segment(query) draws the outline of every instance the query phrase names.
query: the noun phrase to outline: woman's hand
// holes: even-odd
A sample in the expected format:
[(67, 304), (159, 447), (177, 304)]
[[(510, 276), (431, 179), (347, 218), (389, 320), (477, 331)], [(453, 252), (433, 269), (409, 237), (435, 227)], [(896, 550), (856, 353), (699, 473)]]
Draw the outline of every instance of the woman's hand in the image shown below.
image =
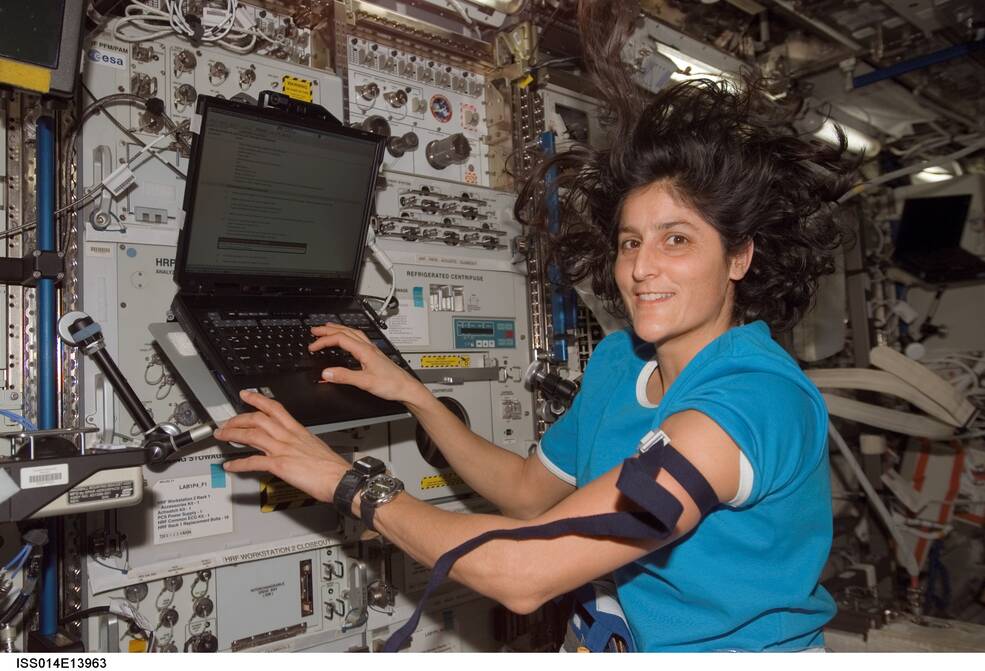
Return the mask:
[(294, 419), (280, 403), (257, 393), (243, 390), (240, 395), (245, 402), (257, 408), (259, 412), (245, 413), (232, 418), (215, 431), (214, 436), (221, 441), (240, 443), (260, 450), (263, 454), (228, 461), (223, 465), (227, 472), (244, 472), (265, 471), (304, 491), (319, 501), (331, 502), (338, 482), (350, 467), (349, 463)]
[(361, 330), (349, 328), (338, 324), (328, 323), (322, 326), (313, 327), (310, 332), (319, 337), (308, 347), (312, 352), (331, 347), (338, 347), (347, 351), (360, 362), (362, 370), (352, 370), (343, 367), (327, 368), (322, 372), (322, 379), (331, 383), (352, 385), (383, 399), (412, 404), (422, 397), (430, 394), (426, 387), (377, 348)]

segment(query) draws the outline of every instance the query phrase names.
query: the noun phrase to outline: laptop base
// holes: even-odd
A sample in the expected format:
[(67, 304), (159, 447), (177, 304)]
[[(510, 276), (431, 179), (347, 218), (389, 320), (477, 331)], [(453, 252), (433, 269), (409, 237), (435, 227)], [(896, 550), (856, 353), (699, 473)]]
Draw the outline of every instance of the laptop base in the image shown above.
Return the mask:
[[(219, 425), (237, 414), (236, 410), (225, 395), (188, 336), (178, 323), (158, 323), (149, 325), (149, 330), (174, 372), (181, 377), (186, 387), (193, 395), (212, 421)], [(390, 415), (312, 424), (306, 427), (313, 433), (318, 434), (409, 418), (410, 414), (405, 412)], [(288, 411), (291, 412), (290, 399), (277, 399), (283, 402)]]

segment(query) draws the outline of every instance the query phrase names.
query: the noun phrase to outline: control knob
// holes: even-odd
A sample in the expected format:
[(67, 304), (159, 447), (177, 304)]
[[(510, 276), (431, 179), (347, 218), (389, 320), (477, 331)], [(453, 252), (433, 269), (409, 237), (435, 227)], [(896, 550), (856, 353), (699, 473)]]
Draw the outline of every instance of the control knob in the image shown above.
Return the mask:
[(380, 90), (378, 85), (374, 82), (369, 83), (354, 87), (356, 91), (364, 100), (373, 101), (379, 96)]
[(419, 145), (419, 139), (415, 132), (408, 132), (401, 136), (391, 136), (388, 141), (387, 148), (390, 154), (397, 158), (401, 157), (408, 151), (413, 151), (417, 149)]
[(199, 653), (213, 653), (217, 651), (218, 647), (218, 640), (212, 633), (204, 632), (196, 637), (196, 639), (192, 646), (193, 651)]
[(383, 96), (388, 104), (395, 108), (399, 108), (403, 106), (407, 103), (408, 99), (407, 93), (402, 89), (397, 89), (397, 90), (386, 92)]
[(467, 138), (460, 132), (443, 139), (431, 141), (427, 146), (426, 151), (427, 162), (435, 169), (442, 170), (453, 164), (460, 164), (467, 160), (471, 153), (471, 146)]

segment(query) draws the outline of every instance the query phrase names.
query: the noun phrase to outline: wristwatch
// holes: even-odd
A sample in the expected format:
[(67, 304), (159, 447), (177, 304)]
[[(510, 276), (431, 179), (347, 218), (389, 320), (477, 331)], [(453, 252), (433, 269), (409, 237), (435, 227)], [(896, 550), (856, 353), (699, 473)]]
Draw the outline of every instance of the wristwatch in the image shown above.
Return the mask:
[(355, 519), (352, 509), (353, 500), (355, 496), (370, 478), (385, 473), (386, 469), (386, 464), (377, 458), (366, 456), (355, 461), (352, 468), (345, 473), (336, 488), (333, 498), (333, 504), (339, 512), (351, 518)]
[(373, 520), (377, 508), (393, 500), (400, 492), (404, 491), (404, 485), (402, 481), (391, 475), (383, 473), (372, 477), (365, 483), (361, 493), (360, 515), (363, 524), (369, 529), (375, 531)]

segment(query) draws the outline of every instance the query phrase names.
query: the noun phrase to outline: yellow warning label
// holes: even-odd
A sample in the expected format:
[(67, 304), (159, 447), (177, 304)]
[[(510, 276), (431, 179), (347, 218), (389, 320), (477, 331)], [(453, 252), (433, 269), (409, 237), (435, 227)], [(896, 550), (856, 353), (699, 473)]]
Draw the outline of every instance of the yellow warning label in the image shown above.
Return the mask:
[(309, 103), (313, 101), (312, 81), (287, 75), (282, 78), (282, 89), (284, 94), (294, 99)]
[(0, 58), (0, 83), (10, 84), (17, 87), (41, 93), (48, 93), (50, 89), (51, 71), (45, 68)]
[(146, 652), (147, 648), (147, 641), (142, 639), (131, 639), (128, 644), (128, 653), (142, 653)]
[(452, 471), (442, 474), (438, 474), (422, 478), (420, 482), (420, 488), (423, 490), (428, 490), (464, 484), (463, 479)]
[(266, 513), (315, 505), (319, 502), (304, 492), (286, 483), (278, 478), (269, 477), (260, 479), (260, 496), (261, 512)]
[(421, 368), (469, 368), (471, 357), (467, 355), (425, 355), (421, 357)]

